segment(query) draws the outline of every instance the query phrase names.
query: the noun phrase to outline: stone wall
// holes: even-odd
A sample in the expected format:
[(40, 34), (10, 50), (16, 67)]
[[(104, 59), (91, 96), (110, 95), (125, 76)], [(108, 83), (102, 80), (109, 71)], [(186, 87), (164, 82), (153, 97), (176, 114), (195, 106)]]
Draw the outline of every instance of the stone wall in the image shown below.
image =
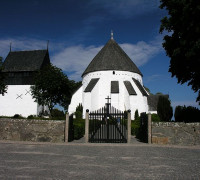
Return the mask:
[(168, 122), (152, 122), (152, 143), (157, 144), (164, 144), (183, 145), (200, 145), (200, 123), (186, 123)]
[(12, 119), (0, 118), (0, 140), (24, 141), (43, 142), (64, 142), (65, 126), (65, 121), (51, 120), (42, 120)]

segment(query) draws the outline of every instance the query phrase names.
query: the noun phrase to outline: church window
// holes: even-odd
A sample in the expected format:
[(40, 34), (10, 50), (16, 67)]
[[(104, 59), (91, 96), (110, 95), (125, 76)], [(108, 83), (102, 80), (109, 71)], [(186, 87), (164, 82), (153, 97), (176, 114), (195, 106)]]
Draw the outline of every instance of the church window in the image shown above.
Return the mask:
[(113, 71), (113, 75), (115, 75), (115, 71)]
[(84, 92), (91, 92), (92, 90), (95, 86), (99, 80), (99, 78), (95, 78), (91, 79)]
[(131, 81), (124, 81), (124, 84), (130, 96), (131, 95), (137, 95), (137, 94), (134, 89), (131, 83), (129, 82)]
[(119, 93), (119, 82), (117, 81), (111, 81), (111, 93)]
[(148, 95), (144, 89), (144, 88), (139, 81), (133, 78), (132, 78), (135, 83), (142, 94), (144, 96), (148, 96)]

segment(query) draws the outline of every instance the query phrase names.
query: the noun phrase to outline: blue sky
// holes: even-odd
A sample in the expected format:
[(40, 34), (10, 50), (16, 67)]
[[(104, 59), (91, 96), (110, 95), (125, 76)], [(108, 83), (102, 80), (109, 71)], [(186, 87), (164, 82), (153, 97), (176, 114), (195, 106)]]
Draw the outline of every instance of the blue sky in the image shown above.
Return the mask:
[(173, 106), (180, 105), (193, 106), (200, 107), (196, 102), (197, 95), (186, 85), (177, 84), (176, 78), (171, 78), (171, 74), (168, 72), (169, 64), (169, 59), (166, 55), (162, 47), (162, 41), (163, 35), (159, 34), (160, 19), (167, 13), (159, 8), (159, 0), (47, 0), (1, 0), (0, 5), (1, 9), (0, 14), (0, 55), (5, 59), (9, 51), (10, 42), (12, 42), (12, 51), (25, 50), (46, 49), (48, 39), (50, 41), (49, 46), (50, 58), (53, 64), (61, 68), (67, 74), (69, 78), (77, 81), (81, 80), (81, 75), (89, 63), (98, 52), (106, 43), (110, 38), (110, 33), (113, 29), (115, 40), (124, 50), (139, 68), (143, 74), (143, 79), (144, 85), (150, 89), (152, 93), (161, 92), (165, 94), (169, 94)]

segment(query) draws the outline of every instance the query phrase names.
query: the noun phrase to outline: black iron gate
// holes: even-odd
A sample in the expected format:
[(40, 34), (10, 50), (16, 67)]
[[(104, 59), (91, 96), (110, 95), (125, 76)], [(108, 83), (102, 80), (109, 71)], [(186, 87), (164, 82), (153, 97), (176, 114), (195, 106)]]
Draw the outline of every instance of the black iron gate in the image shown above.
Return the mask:
[(111, 107), (110, 103), (107, 103), (106, 106), (96, 111), (92, 112), (89, 113), (89, 142), (96, 143), (127, 143), (127, 114), (124, 112), (120, 111), (113, 107)]

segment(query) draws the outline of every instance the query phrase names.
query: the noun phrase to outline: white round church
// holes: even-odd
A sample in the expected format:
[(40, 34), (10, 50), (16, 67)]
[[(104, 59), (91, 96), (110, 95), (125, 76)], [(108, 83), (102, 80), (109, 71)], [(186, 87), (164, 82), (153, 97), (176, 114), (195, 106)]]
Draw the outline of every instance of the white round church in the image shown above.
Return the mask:
[[(85, 112), (87, 108), (91, 111), (97, 110), (105, 106), (105, 104), (107, 101), (105, 98), (109, 97), (112, 106), (119, 110), (123, 111), (127, 110), (131, 110), (131, 119), (134, 119), (134, 113), (137, 109), (139, 113), (144, 112), (149, 112), (149, 109), (147, 100), (148, 92), (144, 88), (142, 79), (143, 75), (134, 63), (122, 49), (115, 41), (111, 34), (111, 38), (106, 44), (98, 53), (90, 63), (82, 75), (82, 86), (76, 91), (72, 97), (71, 102), (68, 110), (70, 115), (76, 111), (76, 107), (81, 103), (83, 106), (83, 112)], [(85, 116), (85, 113), (82, 114)]]

